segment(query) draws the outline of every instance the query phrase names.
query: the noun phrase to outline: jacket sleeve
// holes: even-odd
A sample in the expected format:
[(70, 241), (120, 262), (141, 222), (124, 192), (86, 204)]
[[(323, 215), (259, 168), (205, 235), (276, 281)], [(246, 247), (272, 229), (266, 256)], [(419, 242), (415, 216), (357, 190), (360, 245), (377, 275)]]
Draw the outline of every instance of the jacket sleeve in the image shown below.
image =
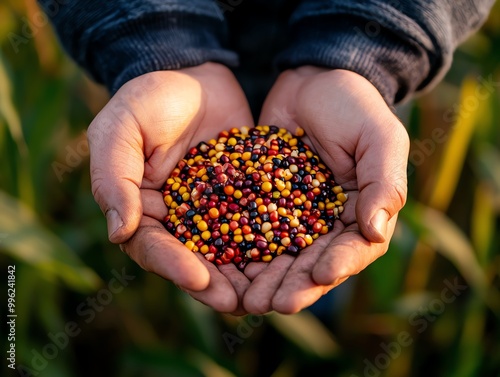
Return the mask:
[(351, 70), (360, 74), (372, 82), (378, 89), (389, 104), (403, 102), (414, 93), (431, 87), (442, 78), (451, 65), (453, 53), (457, 46), (483, 24), (495, 0), (362, 0), (354, 1), (332, 0), (303, 0), (290, 19), (291, 44), (278, 56), (277, 63), (280, 69), (294, 68), (303, 65), (317, 65), (332, 68)]
[(128, 80), (148, 72), (167, 69), (175, 69), (198, 65), (208, 61), (216, 61), (230, 66), (237, 65), (237, 55), (224, 48), (227, 32), (222, 12), (215, 1), (207, 0), (121, 0), (109, 1), (87, 0), (39, 0), (40, 5), (51, 20), (61, 43), (69, 55), (98, 82), (104, 84), (112, 94)]

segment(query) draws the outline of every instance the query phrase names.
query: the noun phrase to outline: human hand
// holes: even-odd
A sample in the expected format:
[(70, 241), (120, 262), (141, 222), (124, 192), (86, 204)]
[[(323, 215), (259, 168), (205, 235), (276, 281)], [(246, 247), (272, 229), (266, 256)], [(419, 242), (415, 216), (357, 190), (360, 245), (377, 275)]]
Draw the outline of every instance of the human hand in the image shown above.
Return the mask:
[(341, 70), (328, 70), (315, 67), (303, 67), (284, 72), (274, 85), (263, 106), (259, 124), (276, 124), (276, 115), (280, 116), (277, 125), (294, 131), (299, 124), (304, 129), (307, 137), (305, 141), (315, 149), (326, 165), (330, 167), (336, 181), (350, 195), (342, 214), (331, 232), (318, 238), (311, 246), (301, 251), (298, 257), (283, 255), (269, 263), (250, 263), (244, 272), (253, 282), (244, 295), (243, 307), (250, 313), (265, 313), (272, 310), (283, 313), (295, 313), (317, 301), (320, 297), (353, 275), (358, 273), (386, 252), (395, 227), (398, 213), (405, 203), (407, 191), (406, 167), (409, 150), (409, 140), (406, 130), (389, 108), (375, 87), (363, 77), (353, 72)]
[(144, 269), (171, 281), (195, 298), (219, 311), (243, 314), (240, 304), (241, 299), (250, 282), (233, 264), (217, 267), (208, 261), (199, 253), (193, 253), (166, 231), (161, 222), (168, 213), (160, 189), (173, 169), (189, 148), (201, 141), (216, 137), (220, 131), (232, 128), (236, 125), (253, 125), (253, 120), (245, 97), (233, 75), (224, 66), (213, 63), (206, 63), (200, 66), (174, 71), (159, 71), (146, 74), (129, 81), (117, 92), (95, 118), (89, 127), (87, 136), (89, 140), (92, 188), (95, 199), (106, 216), (110, 241), (120, 244), (121, 248)]

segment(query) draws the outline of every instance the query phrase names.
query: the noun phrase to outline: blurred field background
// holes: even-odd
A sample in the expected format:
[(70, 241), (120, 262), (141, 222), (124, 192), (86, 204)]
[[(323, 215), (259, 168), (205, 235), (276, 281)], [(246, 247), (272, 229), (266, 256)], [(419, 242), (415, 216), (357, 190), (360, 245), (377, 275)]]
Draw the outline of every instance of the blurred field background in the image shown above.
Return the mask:
[[(107, 240), (105, 220), (91, 195), (85, 129), (108, 98), (104, 90), (91, 82), (63, 53), (51, 29), (34, 1), (0, 0), (0, 266), (3, 274), (8, 265), (16, 264), (16, 360), (22, 376), (227, 377), (267, 376), (280, 377), (319, 376), (447, 376), (451, 377), (500, 376), (500, 4), (496, 5), (487, 23), (456, 52), (453, 66), (443, 81), (431, 91), (398, 109), (398, 114), (407, 126), (413, 142), (409, 170), (410, 194), (388, 254), (305, 311), (293, 316), (272, 315), (237, 318), (216, 313), (152, 274), (145, 273)], [(5, 355), (8, 350), (6, 316), (2, 314), (2, 377), (17, 373), (6, 368)], [(7, 279), (3, 280), (1, 312), (6, 314)], [(124, 268), (129, 280), (117, 280)]]

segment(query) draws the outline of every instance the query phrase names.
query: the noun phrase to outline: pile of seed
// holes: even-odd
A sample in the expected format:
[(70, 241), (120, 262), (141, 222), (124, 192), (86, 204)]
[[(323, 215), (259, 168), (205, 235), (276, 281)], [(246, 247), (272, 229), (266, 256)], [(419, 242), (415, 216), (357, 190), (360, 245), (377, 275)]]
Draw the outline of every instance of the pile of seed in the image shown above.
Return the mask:
[(179, 162), (166, 182), (162, 191), (165, 203), (169, 209), (163, 223), (167, 230), (194, 252), (201, 252), (207, 260), (219, 265), (233, 263), (242, 271), (251, 260), (268, 262), (283, 253), (297, 256), (300, 250), (312, 244), (315, 239), (331, 230), (335, 220), (343, 210), (347, 195), (342, 188), (334, 182), (332, 173), (301, 139), (305, 132), (299, 127), (293, 136), (287, 129), (264, 125), (252, 128), (244, 127), (220, 133), (218, 139), (200, 143), (189, 150), (186, 156)]

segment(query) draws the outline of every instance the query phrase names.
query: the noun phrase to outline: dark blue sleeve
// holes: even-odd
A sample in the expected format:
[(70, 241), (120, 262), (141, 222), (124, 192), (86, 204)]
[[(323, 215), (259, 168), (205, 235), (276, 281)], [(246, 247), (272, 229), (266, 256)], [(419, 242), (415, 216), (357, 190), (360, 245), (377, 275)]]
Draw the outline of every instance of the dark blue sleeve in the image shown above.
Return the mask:
[(128, 80), (148, 72), (169, 69), (176, 69), (198, 65), (208, 61), (219, 62), (229, 66), (237, 65), (237, 55), (224, 47), (227, 33), (222, 11), (214, 0), (119, 0), (109, 1), (87, 0), (38, 0), (54, 26), (61, 43), (70, 56), (98, 82), (104, 84), (112, 94)]
[(454, 49), (466, 38), (480, 27), (489, 13), (495, 0), (359, 0), (355, 1), (333, 0), (304, 0), (295, 11), (290, 21), (291, 44), (277, 59), (278, 66), (282, 69), (292, 68), (304, 65), (317, 65), (332, 68), (345, 69), (357, 72), (371, 81), (390, 104), (402, 102), (414, 93), (430, 87), (441, 79), (451, 65)]

